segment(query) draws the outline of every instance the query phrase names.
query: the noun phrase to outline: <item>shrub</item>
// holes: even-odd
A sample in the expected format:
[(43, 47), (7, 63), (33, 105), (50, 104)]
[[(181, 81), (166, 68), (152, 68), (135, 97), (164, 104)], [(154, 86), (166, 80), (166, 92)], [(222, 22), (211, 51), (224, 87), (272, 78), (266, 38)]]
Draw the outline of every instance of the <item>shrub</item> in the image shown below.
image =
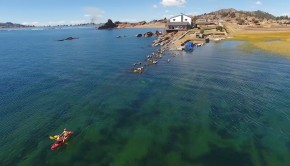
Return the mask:
[(231, 19), (232, 18), (235, 18), (236, 16), (234, 12), (230, 14)]
[(246, 20), (240, 19), (237, 20), (239, 25), (243, 25), (245, 21)]
[(223, 31), (223, 27), (221, 26), (217, 26), (216, 29), (218, 31)]

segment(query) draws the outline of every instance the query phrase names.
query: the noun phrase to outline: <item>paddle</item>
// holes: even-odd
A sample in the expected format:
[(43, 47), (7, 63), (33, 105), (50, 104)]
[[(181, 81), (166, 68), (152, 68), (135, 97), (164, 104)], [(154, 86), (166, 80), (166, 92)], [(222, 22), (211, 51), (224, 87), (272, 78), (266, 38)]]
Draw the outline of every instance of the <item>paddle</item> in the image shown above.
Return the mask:
[(56, 135), (54, 136), (49, 136), (50, 139), (53, 140), (57, 139), (58, 136)]

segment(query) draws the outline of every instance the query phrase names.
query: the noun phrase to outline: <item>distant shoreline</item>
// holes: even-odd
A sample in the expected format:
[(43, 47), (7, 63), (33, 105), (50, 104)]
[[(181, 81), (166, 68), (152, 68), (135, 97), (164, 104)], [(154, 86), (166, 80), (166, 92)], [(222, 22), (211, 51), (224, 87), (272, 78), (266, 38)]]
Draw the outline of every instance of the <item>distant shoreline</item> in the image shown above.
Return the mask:
[[(290, 41), (290, 26), (276, 27), (256, 27), (240, 26), (233, 24), (229, 24), (225, 23), (225, 28), (228, 33), (229, 37), (233, 37), (227, 40), (235, 40), (246, 41), (240, 48), (247, 51), (252, 50), (256, 48), (266, 51), (281, 55), (290, 58), (290, 47), (289, 49)], [(58, 25), (60, 26), (37, 26), (31, 27), (33, 26), (21, 27), (0, 27), (0, 31), (11, 30), (18, 30), (46, 28), (49, 29), (67, 28), (90, 27), (97, 27), (97, 25), (82, 25), (64, 26)], [(165, 29), (165, 23), (161, 23), (147, 23), (143, 25), (121, 24), (115, 29), (136, 29), (140, 28), (141, 29), (152, 28)], [(175, 47), (179, 47), (180, 43), (176, 42)]]
[(130, 29), (131, 28), (165, 28), (165, 23), (146, 23), (148, 24), (140, 25), (124, 24), (119, 24), (118, 29), (126, 28)]

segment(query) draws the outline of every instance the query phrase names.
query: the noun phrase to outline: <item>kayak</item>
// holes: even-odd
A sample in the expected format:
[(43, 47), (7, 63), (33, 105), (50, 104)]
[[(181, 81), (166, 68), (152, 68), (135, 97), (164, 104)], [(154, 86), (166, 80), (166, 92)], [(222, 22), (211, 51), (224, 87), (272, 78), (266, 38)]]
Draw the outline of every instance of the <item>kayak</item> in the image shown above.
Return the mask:
[(68, 131), (68, 135), (66, 139), (63, 141), (56, 141), (52, 144), (51, 149), (52, 150), (54, 150), (58, 148), (62, 145), (67, 142), (70, 137), (73, 133), (72, 131)]

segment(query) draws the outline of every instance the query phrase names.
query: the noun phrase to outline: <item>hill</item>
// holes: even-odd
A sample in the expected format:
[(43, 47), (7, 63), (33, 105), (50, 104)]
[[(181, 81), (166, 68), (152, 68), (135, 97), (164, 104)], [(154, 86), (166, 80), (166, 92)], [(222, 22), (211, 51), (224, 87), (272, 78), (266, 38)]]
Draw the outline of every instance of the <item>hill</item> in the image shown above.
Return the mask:
[(278, 18), (271, 14), (260, 10), (254, 11), (239, 11), (235, 9), (231, 8), (229, 9), (223, 9), (213, 12), (212, 12), (207, 15), (219, 15), (223, 17), (227, 17), (234, 18), (243, 16), (250, 17), (255, 17), (261, 19), (274, 19)]
[(200, 18), (216, 19), (231, 20), (241, 19), (248, 20), (252, 19), (261, 20), (287, 20), (289, 19), (288, 16), (281, 16), (277, 17), (267, 12), (261, 11), (262, 10), (252, 11), (241, 11), (231, 8), (227, 9), (223, 9), (216, 11), (208, 13), (205, 13), (201, 15), (196, 16), (197, 19)]
[(19, 28), (30, 27), (32, 26), (21, 25), (23, 24), (17, 24), (9, 22), (5, 22), (7, 23), (0, 23), (0, 28)]

